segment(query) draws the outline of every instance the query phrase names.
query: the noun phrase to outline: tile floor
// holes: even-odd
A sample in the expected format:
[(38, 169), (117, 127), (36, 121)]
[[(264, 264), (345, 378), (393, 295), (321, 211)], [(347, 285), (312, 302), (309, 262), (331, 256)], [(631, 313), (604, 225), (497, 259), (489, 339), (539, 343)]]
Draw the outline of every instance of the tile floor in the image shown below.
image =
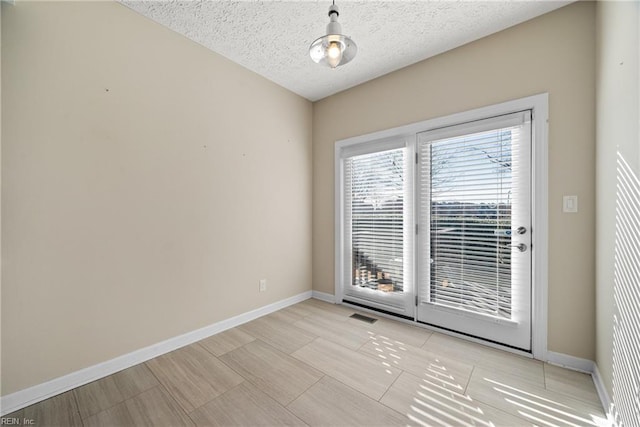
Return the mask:
[(348, 317), (358, 310), (311, 299), (26, 408), (4, 417), (34, 420), (32, 425), (85, 426), (173, 426), (190, 425), (215, 426), (346, 425), (373, 426), (587, 426), (600, 425), (604, 415), (590, 376), (557, 367), (384, 318), (371, 325)]

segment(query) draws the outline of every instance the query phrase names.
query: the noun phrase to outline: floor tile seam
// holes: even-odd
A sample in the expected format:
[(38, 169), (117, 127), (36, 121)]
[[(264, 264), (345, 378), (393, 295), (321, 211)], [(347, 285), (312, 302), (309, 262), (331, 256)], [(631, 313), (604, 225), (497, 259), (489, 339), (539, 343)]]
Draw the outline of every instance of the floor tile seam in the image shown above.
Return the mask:
[[(195, 425), (198, 425), (192, 416), (193, 413), (216, 400), (221, 398), (225, 395), (238, 388), (242, 386), (245, 382), (248, 383), (258, 391), (258, 393), (264, 394), (267, 398), (304, 424), (307, 424), (302, 420), (295, 414), (286, 407), (289, 405), (284, 405), (279, 402), (264, 391), (258, 387), (251, 381), (242, 377), (243, 381), (235, 386), (230, 388), (224, 392), (214, 397), (202, 405), (199, 406), (191, 411), (187, 412), (181, 406), (181, 408), (191, 420)], [(294, 399), (289, 403), (293, 402)]]
[[(472, 370), (466, 378), (463, 392), (459, 392), (451, 389), (446, 389), (448, 391), (463, 395), (465, 393), (472, 376), (475, 365), (467, 364), (456, 359), (455, 362), (467, 365), (472, 366)], [(420, 374), (418, 374), (406, 368), (398, 366), (393, 366), (393, 368), (401, 371), (401, 374), (406, 373), (420, 378)], [(371, 353), (365, 352), (358, 350), (358, 353), (369, 357), (377, 361), (376, 355)], [(416, 349), (420, 349), (418, 346)], [(398, 379), (396, 378), (394, 382)], [(438, 356), (434, 354), (434, 356)]]
[[(432, 384), (439, 390), (436, 390), (440, 393), (451, 393), (461, 397), (468, 397), (466, 393), (466, 389), (470, 381), (471, 375), (470, 375), (464, 390), (461, 392), (454, 389), (448, 388), (439, 384)], [(405, 370), (394, 380), (394, 384), (402, 374), (406, 374), (414, 377), (420, 380), (425, 381), (425, 379), (419, 375), (409, 371)], [(442, 380), (436, 380), (437, 382)], [(389, 389), (392, 387), (390, 385)]]
[[(339, 343), (337, 343), (333, 341), (323, 337), (317, 337), (319, 338), (329, 342), (332, 344), (339, 346), (343, 349), (349, 351), (353, 352), (359, 355), (366, 356), (366, 358), (370, 360), (375, 362), (379, 362), (375, 355), (362, 352), (347, 347)], [(404, 370), (400, 368), (391, 366), (390, 369), (402, 370)], [(358, 347), (361, 348), (362, 346)], [(364, 345), (367, 343), (363, 344)]]
[(477, 398), (473, 398), (477, 401), (493, 409), (493, 410), (498, 412), (518, 419), (521, 420), (528, 425), (532, 425), (537, 426), (533, 422), (521, 416), (520, 412), (519, 411), (517, 415), (506, 411), (502, 409), (488, 403)]
[[(326, 376), (337, 382), (364, 397), (374, 402), (381, 404), (379, 401), (386, 392), (382, 394), (380, 398), (377, 399), (370, 396), (360, 391), (349, 385), (329, 374), (325, 374), (325, 376)], [(382, 404), (385, 408), (389, 408), (386, 405)]]
[(320, 378), (310, 386), (302, 393), (294, 399), (289, 402), (285, 407), (289, 409), (291, 405), (299, 399), (305, 394), (314, 386), (324, 379), (324, 378), (328, 376), (328, 375), (323, 372), (321, 372), (322, 374)]
[[(420, 349), (427, 350), (422, 347), (429, 341), (429, 339), (433, 336), (433, 332), (426, 329), (411, 325), (392, 319), (385, 319), (388, 321), (393, 323), (394, 325), (406, 328), (409, 330), (413, 330), (410, 328), (418, 328), (422, 331), (428, 332), (428, 336), (419, 345), (415, 345), (404, 342), (401, 344), (406, 345)], [(377, 335), (381, 335), (384, 331), (380, 331)], [(390, 332), (389, 335), (393, 335)], [(396, 340), (399, 342), (401, 340)]]
[(291, 353), (289, 355), (298, 361), (306, 364), (310, 366), (317, 371), (324, 375), (328, 375), (324, 370), (318, 367), (317, 367), (311, 363), (304, 360), (299, 357), (301, 356), (294, 354), (296, 353), (304, 348), (309, 346), (315, 342), (316, 340), (321, 338), (322, 337), (317, 337), (317, 338), (308, 343)]
[[(550, 389), (547, 388), (546, 390), (551, 392), (560, 394), (574, 400), (578, 400), (584, 403), (592, 406), (595, 405), (601, 406), (601, 403), (598, 397), (597, 392), (594, 388), (595, 398), (594, 400), (589, 400), (585, 398), (577, 396), (568, 392), (564, 391), (557, 390), (552, 388)], [(603, 411), (604, 413), (604, 409), (602, 409)]]
[(362, 340), (366, 341), (362, 344), (358, 345), (358, 347), (352, 350), (355, 351), (371, 339), (368, 335), (365, 339), (363, 336), (348, 330), (340, 332), (345, 332), (345, 334), (341, 335), (331, 330), (328, 331), (332, 333), (329, 335), (322, 336), (315, 334), (315, 333), (301, 327), (297, 326), (298, 328), (302, 329), (318, 338), (322, 338), (329, 341), (333, 342), (344, 347), (346, 347), (344, 344), (339, 342), (332, 337), (338, 336), (348, 340), (358, 341)]
[(319, 314), (312, 314), (299, 320), (296, 320), (292, 325), (299, 329), (302, 329), (300, 326), (296, 326), (296, 323), (305, 322), (313, 324), (318, 325), (318, 327), (327, 327), (331, 326), (324, 323), (327, 322), (335, 322), (341, 324), (349, 324), (346, 319), (342, 320), (338, 320), (325, 317)]
[(573, 396), (553, 390), (548, 389), (545, 385), (547, 380), (543, 377), (543, 383), (541, 384), (538, 383), (530, 376), (519, 375), (518, 373), (506, 372), (500, 371), (498, 367), (489, 367), (485, 365), (481, 365), (475, 364), (474, 367), (474, 374), (477, 368), (490, 372), (494, 374), (497, 373), (501, 376), (507, 379), (522, 382), (529, 386), (553, 393), (563, 394), (570, 398), (576, 400)]
[[(561, 394), (574, 399), (579, 400), (591, 405), (595, 404), (601, 406), (601, 402), (598, 396), (597, 391), (595, 387), (595, 383), (591, 376), (591, 384), (593, 388), (593, 391), (595, 399), (591, 400), (571, 394), (568, 392), (551, 388), (548, 387), (547, 380), (547, 367), (546, 369), (547, 364), (543, 362), (545, 389), (552, 392)], [(560, 367), (562, 369), (568, 369), (564, 368)]]
[(363, 347), (369, 343), (375, 338), (372, 337), (368, 337), (366, 341), (355, 350), (356, 352), (360, 352)]
[(382, 404), (383, 404), (381, 401), (388, 392), (389, 394), (389, 392), (393, 386), (398, 380), (405, 372), (403, 369), (402, 371), (391, 383), (377, 401)]
[[(407, 344), (403, 342), (397, 341), (401, 345), (406, 347), (410, 347), (410, 350), (405, 350), (408, 354), (412, 351), (421, 351), (427, 353), (427, 356), (434, 358), (441, 358), (448, 357), (449, 359), (453, 359), (457, 363), (468, 365), (473, 365), (470, 363), (466, 363), (454, 357), (451, 357), (438, 354), (431, 350), (425, 349), (423, 347), (410, 344)], [(379, 335), (377, 335), (368, 339), (358, 350), (359, 351), (366, 345), (372, 341), (376, 341)]]
[[(319, 337), (315, 334), (303, 329), (293, 325), (294, 324), (291, 324), (287, 325), (295, 329), (301, 333), (301, 335), (306, 335), (313, 336), (314, 341), (315, 339)], [(297, 351), (297, 348), (296, 350), (293, 351)], [(282, 351), (285, 353), (287, 352)], [(289, 354), (291, 353), (286, 353)]]
[[(478, 365), (477, 364), (477, 360), (469, 357), (460, 357), (459, 353), (450, 353), (435, 351), (432, 349), (428, 349), (420, 348), (424, 351), (429, 353), (435, 357), (441, 359), (451, 360), (459, 364), (474, 367), (483, 367)], [(487, 369), (493, 369), (491, 368), (484, 368)]]
[[(532, 422), (520, 416), (521, 411), (518, 411), (518, 415), (506, 411), (493, 405), (488, 403), (481, 398), (483, 397), (474, 397), (474, 399), (503, 413), (522, 419), (531, 424)], [(533, 412), (542, 412), (544, 416), (551, 417), (558, 417), (556, 411), (550, 411), (547, 409), (540, 409), (534, 408), (533, 410), (529, 409)], [(571, 418), (575, 418), (575, 416), (587, 418), (592, 414), (586, 414), (580, 413), (569, 414)], [(569, 423), (577, 426), (579, 424), (574, 424), (570, 421)], [(565, 416), (567, 415), (565, 412)], [(597, 424), (593, 424), (594, 426)]]
[(77, 387), (71, 390), (74, 401), (75, 401), (76, 409), (77, 414), (80, 420), (81, 425), (84, 427), (84, 420), (80, 411), (80, 405), (77, 398), (76, 391), (79, 387)]
[[(126, 404), (130, 400), (134, 399), (144, 393), (157, 388), (164, 387), (159, 381), (158, 384), (137, 394), (126, 399), (121, 400), (95, 413), (90, 415), (85, 418), (81, 418), (84, 427), (84, 422), (89, 419), (97, 416), (114, 408), (119, 405)], [(185, 412), (181, 406), (180, 408)], [(167, 391), (165, 388), (165, 391), (169, 392)], [(169, 393), (169, 395), (173, 398)]]
[[(179, 407), (182, 409), (185, 414), (189, 415), (198, 410), (209, 404), (215, 400), (220, 398), (231, 391), (239, 387), (243, 384), (248, 381), (243, 378), (243, 381), (234, 386), (229, 388), (223, 392), (218, 394), (199, 406), (195, 407), (190, 411), (188, 411), (184, 408), (177, 402)], [(175, 402), (175, 399), (172, 394), (171, 396)]]
[[(300, 328), (294, 326), (289, 324), (287, 324), (287, 325), (296, 329), (300, 332), (301, 332), (301, 335), (307, 335), (313, 338), (312, 340), (304, 344), (300, 347), (291, 351), (292, 352), (288, 352), (281, 348), (275, 347), (280, 351), (284, 353), (290, 355), (294, 352), (307, 345), (319, 337), (312, 333)], [(266, 341), (260, 337), (257, 337), (257, 336), (246, 331), (245, 331), (255, 338), (255, 339), (259, 339), (266, 343), (268, 341)]]
[(155, 388), (159, 388), (163, 390), (168, 398), (171, 399), (179, 410), (182, 411), (182, 414), (187, 416), (188, 419), (188, 412), (184, 409), (173, 395), (167, 388), (165, 385), (158, 381), (159, 382), (157, 386), (152, 388), (152, 389), (147, 390), (147, 391), (151, 390)]
[[(253, 384), (250, 380), (250, 379), (245, 377), (242, 373), (238, 371), (233, 367), (231, 366), (222, 359), (218, 357), (217, 358), (220, 363), (221, 363), (241, 378), (243, 379), (243, 381), (237, 385), (233, 387), (230, 388), (217, 396), (216, 397), (220, 396), (224, 394), (228, 391), (235, 388), (241, 384), (245, 381), (251, 382)], [(242, 347), (244, 346), (242, 346), (232, 350), (234, 351)], [(229, 351), (227, 354), (230, 353)]]
[[(200, 345), (199, 342), (197, 342), (193, 344), (198, 344), (202, 348), (209, 354), (219, 362), (232, 371), (237, 375), (243, 379), (243, 381), (247, 381), (248, 379), (235, 369), (224, 361), (221, 357), (224, 356), (217, 356), (211, 352), (207, 350), (204, 346)], [(250, 343), (246, 343), (230, 351), (225, 353), (226, 354), (239, 349)], [(227, 390), (220, 394), (220, 395), (226, 393)], [(259, 339), (256, 338), (254, 341)], [(205, 382), (209, 383), (209, 381)], [(235, 385), (234, 387), (231, 388), (235, 388)]]
[[(505, 413), (516, 416), (523, 418), (518, 415), (515, 415), (500, 408), (499, 408), (492, 404), (488, 402), (481, 396), (473, 396), (467, 395), (470, 397), (486, 405)], [(550, 414), (554, 416), (556, 411), (551, 411), (547, 409), (539, 409), (535, 408), (536, 411), (540, 411), (545, 413), (546, 416)], [(587, 417), (589, 414), (582, 414), (575, 411), (579, 416)], [(593, 409), (598, 409), (591, 405)], [(569, 398), (572, 400), (576, 400), (577, 399)], [(601, 410), (602, 414), (605, 412)], [(579, 403), (585, 403), (580, 401)], [(516, 406), (518, 405), (513, 405)]]
[(286, 407), (285, 408), (289, 409), (289, 405), (290, 406), (304, 394), (317, 384), (324, 378), (328, 375), (326, 374), (316, 369), (319, 372), (321, 372), (321, 374), (320, 378), (315, 381), (310, 385), (307, 387), (297, 396), (289, 401), (286, 405), (282, 405)]
[[(177, 399), (168, 387), (162, 382), (158, 376), (147, 363), (157, 358), (148, 360), (144, 363), (148, 369), (156, 379), (158, 383), (177, 405), (184, 413), (188, 415), (190, 411), (187, 411)], [(199, 408), (205, 404), (198, 406)], [(220, 395), (215, 396), (214, 398)], [(194, 408), (194, 410), (196, 409), (198, 408)]]
[[(96, 413), (90, 415), (86, 417), (84, 417), (80, 414), (81, 419), (84, 420), (110, 409), (129, 400), (136, 398), (142, 394), (155, 388), (162, 385), (162, 384), (158, 379), (151, 369), (145, 365), (145, 366), (151, 373), (156, 381), (155, 385), (138, 392), (126, 398), (124, 398), (105, 408)], [(77, 397), (75, 393), (77, 389), (83, 387), (81, 386), (74, 389), (74, 396), (77, 400)], [(118, 387), (118, 391), (122, 397), (123, 395)], [(144, 365), (147, 362), (143, 362), (138, 365)], [(78, 409), (79, 411), (80, 405), (77, 401)]]
[(431, 339), (436, 335), (436, 332), (432, 331), (430, 331), (431, 333), (427, 339), (426, 339), (424, 344), (420, 347), (424, 349), (424, 346), (428, 344)]
[[(361, 346), (360, 346), (358, 350), (352, 350), (361, 355), (365, 356), (371, 360), (378, 362), (379, 362), (377, 355), (378, 354), (374, 354), (363, 351), (361, 351), (362, 347), (368, 343), (369, 341)], [(403, 371), (403, 372), (406, 370), (400, 367), (392, 367), (393, 369), (397, 369)]]
[(290, 355), (290, 356), (302, 361), (299, 357), (294, 356), (294, 352), (295, 353), (306, 347), (310, 345), (319, 339), (322, 339), (322, 337), (318, 337), (320, 336), (316, 337), (311, 341), (305, 344), (301, 347), (290, 353), (283, 352), (286, 354)]
[[(275, 403), (278, 403), (285, 411), (296, 419), (300, 421), (301, 425), (307, 426), (308, 427), (310, 425), (305, 422), (305, 421), (292, 411), (288, 408), (288, 405), (286, 406), (283, 405), (278, 402)], [(296, 400), (295, 399), (290, 402), (291, 405), (291, 403)]]
[[(480, 400), (476, 399), (477, 401), (486, 405), (497, 411), (507, 415), (513, 415), (504, 411), (491, 405), (486, 404), (485, 402), (481, 402)], [(451, 392), (459, 395), (462, 397), (471, 397), (467, 395), (466, 394), (462, 395), (460, 393), (454, 392), (450, 390), (444, 390), (442, 391)], [(398, 411), (396, 411), (405, 417), (409, 418), (408, 414), (403, 414)], [(382, 404), (392, 409), (394, 409), (388, 406), (383, 402), (379, 402)], [(411, 373), (407, 373), (410, 375), (417, 377), (417, 376)], [(515, 417), (521, 419), (523, 419), (520, 417)], [(525, 421), (526, 423), (526, 420), (522, 420)], [(420, 390), (415, 390), (418, 391)]]
[[(293, 359), (297, 362), (302, 364), (305, 366), (302, 368), (308, 368), (311, 370), (317, 371), (321, 376), (325, 373), (314, 367), (305, 361), (301, 360), (298, 358), (293, 356), (293, 352), (294, 353), (307, 345), (311, 343), (311, 342), (308, 343), (296, 350), (291, 353), (287, 353), (283, 351), (260, 339), (255, 339), (258, 341), (277, 352), (283, 353), (284, 355)], [(315, 337), (318, 338), (320, 337)]]
[[(207, 338), (196, 342), (193, 344), (198, 344), (214, 356), (219, 358), (220, 357), (229, 353), (250, 343), (258, 339), (252, 335), (250, 335), (253, 339), (253, 340), (237, 346), (229, 350), (227, 350), (220, 354), (216, 354), (201, 342), (207, 339), (209, 339)], [(215, 337), (215, 335), (214, 335), (208, 338), (210, 338)]]
[[(222, 363), (231, 370), (242, 378), (243, 382), (247, 382), (259, 390), (266, 394), (256, 383), (255, 379), (262, 379), (262, 377), (254, 375), (248, 375), (246, 376), (227, 363), (223, 359), (219, 359), (221, 363)], [(243, 383), (241, 383), (233, 387), (216, 397), (216, 398), (225, 394), (229, 391), (234, 389), (234, 388), (238, 387)], [(264, 344), (272, 348), (276, 348), (259, 339), (255, 340), (260, 341)], [(299, 362), (303, 362), (300, 359)]]
[[(198, 345), (202, 348), (208, 353), (214, 357), (219, 359), (223, 356), (244, 346), (249, 343), (246, 343), (241, 345), (223, 353), (219, 355), (217, 355), (212, 351), (204, 345), (201, 342), (205, 340), (201, 340), (194, 343), (192, 343)], [(254, 341), (258, 339), (252, 336), (254, 339)]]
[[(319, 373), (321, 379), (325, 373), (307, 363), (306, 362), (295, 357), (291, 354), (286, 353), (280, 350), (258, 338), (251, 342), (260, 341), (262, 344), (295, 360), (295, 361), (304, 365), (301, 369), (307, 367)], [(253, 375), (249, 378), (238, 371), (231, 366), (222, 359), (218, 358), (221, 363), (222, 363), (246, 381), (250, 383), (257, 388), (260, 389), (255, 382), (257, 378), (261, 379), (262, 377)], [(306, 388), (303, 392), (307, 390), (319, 380), (316, 380), (312, 385)], [(245, 346), (251, 343), (248, 343), (233, 350), (234, 351)], [(290, 401), (296, 400), (299, 395), (293, 399)]]
[(298, 321), (289, 325), (290, 326), (303, 332), (308, 335), (313, 335), (314, 339), (316, 338), (320, 338), (320, 335), (315, 334), (315, 333), (296, 325), (294, 324), (300, 322), (305, 319), (301, 319), (303, 320), (298, 320)]
[(394, 412), (407, 420), (409, 420), (409, 418), (408, 414), (403, 413), (387, 405), (386, 403), (382, 402), (382, 399), (385, 397), (389, 390), (383, 394), (383, 395), (377, 402), (386, 408)]
[(476, 367), (476, 365), (472, 365), (472, 369), (467, 380), (464, 390), (464, 395), (467, 395), (467, 391), (471, 382), (471, 380), (475, 371)]
[(521, 416), (519, 411), (518, 415), (508, 412), (503, 409), (498, 407), (493, 404), (489, 403), (485, 400), (482, 399), (482, 397), (474, 396), (473, 397), (466, 393), (465, 394), (465, 395), (472, 399), (485, 405), (499, 412), (522, 420), (529, 424), (532, 424), (532, 422)]
[(397, 381), (401, 374), (396, 377), (392, 383), (382, 395), (377, 400), (359, 391), (339, 380), (329, 375), (328, 376), (334, 380), (365, 397), (381, 405), (385, 408), (397, 414), (408, 421), (408, 416), (397, 410), (389, 406), (381, 401), (388, 392), (393, 384)]
[(301, 321), (309, 318), (312, 314), (307, 314), (303, 315), (300, 315), (302, 318), (297, 321)]
[[(304, 331), (306, 333), (315, 336), (316, 338), (320, 337), (320, 336), (306, 328), (296, 325), (297, 323), (302, 321), (302, 320), (297, 322), (291, 325), (299, 329)], [(303, 320), (307, 320), (305, 319), (304, 319)]]
[(544, 385), (545, 382), (544, 375), (542, 384), (537, 384), (533, 376), (529, 375), (522, 375), (518, 373), (518, 371), (513, 372), (509, 371), (505, 372), (500, 370), (500, 367), (496, 366), (492, 366), (481, 364), (477, 363), (468, 363), (473, 365), (477, 368), (483, 369), (487, 371), (498, 372), (502, 375), (513, 378), (515, 380), (519, 380), (541, 388), (546, 389)]
[[(248, 332), (247, 328), (244, 326), (251, 322), (246, 322), (244, 323), (233, 328), (233, 329), (237, 329), (236, 328), (240, 331), (248, 335), (254, 339), (255, 340), (260, 339), (257, 337), (249, 331)], [(242, 345), (245, 345), (249, 343), (246, 343)], [(258, 319), (253, 319), (256, 320)]]
[[(293, 353), (289, 355), (295, 358), (303, 363), (310, 365), (311, 367), (325, 375), (343, 383), (343, 382), (339, 380), (326, 371), (310, 363), (308, 363), (304, 360), (300, 359), (299, 356), (295, 355)], [(404, 371), (404, 370), (394, 367), (390, 368), (399, 371), (396, 378), (394, 378), (394, 382)], [(361, 355), (366, 356), (366, 355), (350, 349), (340, 345), (344, 349), (355, 353)], [(370, 356), (367, 356), (367, 359), (374, 361), (378, 361), (376, 359)], [(307, 346), (313, 344), (313, 341), (300, 348), (302, 349)], [(337, 345), (331, 341), (321, 337), (318, 337), (318, 339), (323, 339)], [(376, 399), (371, 398), (375, 401)], [(296, 350), (296, 351), (300, 350), (300, 349)]]
[(593, 409), (597, 409), (605, 415), (605, 411), (600, 401), (598, 400), (594, 400), (592, 401), (581, 398), (569, 393), (551, 389), (547, 390), (553, 393), (559, 394), (571, 400), (576, 401), (585, 405)]

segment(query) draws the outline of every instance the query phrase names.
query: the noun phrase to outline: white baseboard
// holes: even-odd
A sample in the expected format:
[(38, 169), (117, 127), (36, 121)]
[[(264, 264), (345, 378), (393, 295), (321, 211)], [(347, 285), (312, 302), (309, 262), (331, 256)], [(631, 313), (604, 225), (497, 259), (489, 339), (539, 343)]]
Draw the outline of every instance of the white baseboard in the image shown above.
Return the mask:
[(585, 373), (590, 374), (594, 383), (597, 393), (607, 418), (605, 425), (613, 426), (614, 413), (615, 409), (613, 407), (612, 402), (596, 363), (590, 360), (555, 352), (547, 351), (546, 361), (551, 364)]
[(595, 367), (595, 363), (590, 360), (576, 357), (561, 353), (551, 352), (553, 351), (547, 351), (545, 361), (551, 364), (577, 371), (584, 373), (593, 374)]
[(71, 373), (8, 395), (0, 397), (0, 416), (10, 413), (64, 392), (107, 376), (203, 339), (286, 307), (308, 299), (312, 297), (312, 291), (308, 291), (210, 325), (112, 359)]
[(615, 410), (613, 406), (613, 403), (610, 397), (599, 370), (597, 364), (594, 363), (594, 370), (592, 373), (592, 377), (600, 400), (607, 416), (610, 425), (614, 425), (615, 414)]
[(312, 291), (312, 298), (318, 299), (329, 303), (335, 303), (335, 297), (334, 295), (318, 291)]

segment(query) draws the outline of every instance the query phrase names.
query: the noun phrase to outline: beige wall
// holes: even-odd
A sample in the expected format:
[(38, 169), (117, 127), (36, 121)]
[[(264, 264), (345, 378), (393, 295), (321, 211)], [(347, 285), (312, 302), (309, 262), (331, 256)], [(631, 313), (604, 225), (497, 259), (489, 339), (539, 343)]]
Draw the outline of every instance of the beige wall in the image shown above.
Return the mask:
[[(2, 3), (2, 394), (5, 395), (311, 289), (311, 103), (114, 2), (16, 2), (15, 7)], [(258, 279), (268, 278), (268, 292), (258, 293)]]
[[(445, 53), (325, 99), (314, 104), (313, 125), (313, 290), (334, 293), (334, 193), (333, 152), (337, 140), (548, 91), (550, 98), (549, 151), (549, 269), (548, 346), (549, 350), (589, 359), (595, 357), (594, 246), (594, 226), (595, 62), (595, 4), (587, 2), (579, 2), (504, 31)], [(578, 194), (580, 211), (577, 215), (561, 213), (562, 195)]]
[[(618, 154), (627, 164), (636, 181), (640, 180), (640, 36), (640, 2), (599, 2), (597, 9), (597, 201), (596, 209), (597, 221), (596, 281), (597, 285), (597, 343), (596, 362), (611, 395), (613, 382), (614, 348), (637, 355), (640, 348), (625, 348), (624, 343), (614, 342), (614, 270), (616, 266), (615, 245), (624, 248), (626, 242), (640, 239), (639, 233), (622, 237), (616, 233), (616, 227), (623, 219), (616, 215), (616, 206), (618, 201), (616, 183), (621, 171), (617, 165)], [(627, 323), (625, 327), (637, 341), (637, 332), (640, 328), (638, 301), (634, 309), (633, 300), (629, 300), (631, 312), (621, 313), (627, 322), (635, 320), (635, 325)], [(627, 273), (635, 271), (637, 280), (638, 266), (625, 265), (625, 261), (634, 259), (623, 253), (624, 257), (618, 258), (618, 270)], [(631, 283), (634, 275), (622, 277), (617, 286), (635, 287), (635, 296), (640, 292), (639, 282)], [(640, 378), (635, 378), (636, 385)], [(619, 311), (616, 317), (621, 318)]]

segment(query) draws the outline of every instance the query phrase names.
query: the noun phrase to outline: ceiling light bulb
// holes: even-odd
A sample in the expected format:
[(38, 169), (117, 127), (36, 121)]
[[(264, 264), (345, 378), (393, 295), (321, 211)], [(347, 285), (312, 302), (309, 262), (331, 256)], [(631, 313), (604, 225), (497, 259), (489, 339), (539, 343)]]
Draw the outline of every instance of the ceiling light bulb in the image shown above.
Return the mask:
[(357, 51), (357, 46), (350, 38), (341, 34), (341, 27), (337, 20), (339, 15), (337, 6), (333, 5), (329, 9), (330, 22), (327, 26), (326, 35), (315, 40), (310, 46), (309, 51), (312, 60), (317, 63), (326, 65), (332, 68), (348, 63), (354, 58)]
[(341, 47), (339, 43), (335, 41), (331, 41), (333, 42), (330, 42), (327, 50), (327, 53), (330, 59), (337, 59), (341, 56), (342, 52), (342, 51)]
[(327, 60), (332, 69), (339, 65), (342, 58), (342, 47), (340, 43), (336, 41), (331, 41), (327, 49)]

